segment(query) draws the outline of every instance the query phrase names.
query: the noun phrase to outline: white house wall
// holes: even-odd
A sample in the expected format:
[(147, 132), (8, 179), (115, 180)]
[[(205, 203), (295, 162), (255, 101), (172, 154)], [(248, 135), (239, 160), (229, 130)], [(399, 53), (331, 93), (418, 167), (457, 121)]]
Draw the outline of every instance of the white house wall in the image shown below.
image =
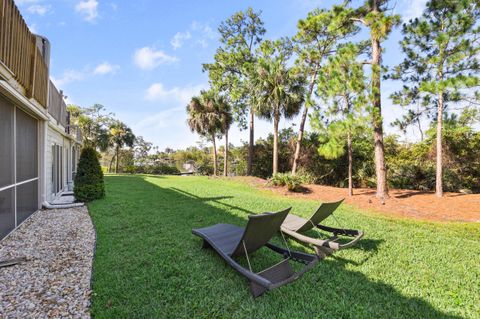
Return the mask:
[(63, 179), (61, 185), (61, 190), (66, 192), (69, 188), (69, 185), (72, 185), (71, 162), (71, 149), (74, 144), (71, 139), (66, 137), (58, 131), (64, 128), (56, 126), (58, 127), (53, 126), (53, 124), (49, 124), (47, 132), (46, 162), (46, 197), (47, 201), (51, 201), (55, 198), (53, 181), (52, 180), (53, 159), (52, 146), (54, 145), (58, 145), (63, 147), (63, 158), (61, 167), (63, 172)]

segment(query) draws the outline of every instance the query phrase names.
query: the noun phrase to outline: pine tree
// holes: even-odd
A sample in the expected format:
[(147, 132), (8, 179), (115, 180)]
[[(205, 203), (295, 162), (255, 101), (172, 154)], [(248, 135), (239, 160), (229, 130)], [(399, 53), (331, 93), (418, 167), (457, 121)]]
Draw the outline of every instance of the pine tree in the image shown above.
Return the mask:
[(427, 3), (426, 8), (421, 17), (410, 21), (403, 26), (404, 39), (400, 42), (406, 57), (404, 61), (396, 67), (393, 77), (403, 81), (404, 85), (403, 89), (392, 96), (395, 103), (405, 106), (421, 105), (425, 112), (436, 119), (436, 196), (443, 197), (442, 170), (442, 134), (444, 113), (448, 105), (453, 103), (460, 105), (464, 102), (471, 102), (478, 99), (477, 94), (470, 88), (477, 87), (480, 83), (479, 73), (480, 67), (479, 61), (480, 45), (480, 27), (478, 23), (480, 16), (480, 5), (478, 1), (458, 0), (432, 0)]
[(341, 45), (334, 56), (329, 57), (328, 62), (321, 70), (318, 81), (318, 95), (324, 100), (328, 107), (325, 113), (330, 120), (327, 126), (322, 125), (318, 112), (316, 112), (312, 122), (313, 126), (321, 133), (321, 138), (324, 142), (319, 149), (319, 153), (327, 159), (335, 159), (344, 155), (346, 145), (348, 156), (348, 192), (349, 196), (353, 196), (353, 151), (352, 140), (357, 130), (365, 125), (366, 119), (364, 115), (368, 99), (366, 90), (367, 86), (362, 63), (357, 61), (360, 51), (360, 47), (352, 43), (349, 43)]
[(359, 29), (349, 21), (348, 11), (342, 6), (334, 6), (331, 10), (320, 9), (316, 9), (309, 13), (306, 18), (299, 21), (297, 25), (298, 31), (293, 40), (295, 41), (298, 54), (296, 65), (300, 67), (305, 74), (309, 85), (306, 94), (306, 102), (301, 116), (296, 144), (292, 169), (292, 174), (295, 175), (298, 165), (305, 125), (309, 110), (314, 104), (313, 97), (320, 68), (323, 62), (329, 55), (333, 54), (336, 46), (339, 41), (355, 34)]
[(387, 169), (385, 159), (385, 155), (383, 137), (383, 122), (381, 104), (381, 59), (382, 50), (381, 43), (386, 40), (393, 27), (399, 23), (400, 19), (399, 15), (391, 15), (387, 14), (388, 8), (388, 0), (367, 0), (364, 5), (352, 12), (353, 17), (350, 20), (359, 22), (368, 28), (370, 32), (371, 52), (371, 61), (367, 62), (372, 66), (371, 75), (371, 111), (374, 136), (374, 146), (376, 175), (377, 187), (376, 196), (382, 200), (388, 197), (387, 176)]

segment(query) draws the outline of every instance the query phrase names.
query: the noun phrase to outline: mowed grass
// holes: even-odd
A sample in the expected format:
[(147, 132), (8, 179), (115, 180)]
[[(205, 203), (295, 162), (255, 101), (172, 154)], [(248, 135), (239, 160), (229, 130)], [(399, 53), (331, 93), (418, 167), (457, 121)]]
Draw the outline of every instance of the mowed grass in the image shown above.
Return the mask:
[[(218, 223), (245, 225), (248, 214), (277, 210), (290, 206), (295, 214), (309, 216), (319, 203), (312, 201), (301, 201), (259, 190), (236, 181), (200, 177), (106, 176), (107, 197), (89, 204), (89, 209), (97, 231), (97, 245), (94, 263), (92, 315), (96, 318), (379, 318), (480, 318), (480, 224), (435, 224), (380, 217), (342, 205), (336, 214), (339, 224), (365, 230), (365, 236), (356, 248), (342, 251), (321, 261), (316, 267), (294, 283), (269, 292), (256, 299), (251, 298), (246, 280), (231, 268), (212, 250), (201, 249), (201, 239), (191, 234), (191, 229)], [(256, 271), (260, 270), (263, 264), (277, 261), (262, 249), (251, 256)], [(290, 247), (299, 250), (309, 250), (289, 240)], [(336, 225), (337, 221), (333, 219), (326, 224)]]

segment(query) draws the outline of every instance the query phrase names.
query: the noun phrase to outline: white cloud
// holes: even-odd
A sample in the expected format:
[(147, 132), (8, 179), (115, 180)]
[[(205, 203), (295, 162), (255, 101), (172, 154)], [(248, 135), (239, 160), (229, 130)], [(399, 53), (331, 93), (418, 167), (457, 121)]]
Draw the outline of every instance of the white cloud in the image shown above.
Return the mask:
[(172, 117), (180, 112), (185, 111), (185, 107), (175, 107), (170, 109), (169, 109), (150, 115), (134, 125), (136, 129), (140, 129), (149, 128), (149, 129), (156, 128), (165, 128), (170, 126), (173, 124), (179, 124), (177, 123), (172, 123)]
[(140, 68), (146, 70), (152, 70), (161, 65), (176, 62), (178, 61), (178, 58), (171, 56), (160, 50), (156, 50), (152, 48), (148, 47), (142, 47), (144, 48), (137, 49), (134, 54), (134, 63)]
[(68, 70), (67, 70), (59, 77), (58, 78), (53, 76), (51, 78), (57, 88), (60, 88), (72, 82), (77, 81), (84, 79), (85, 76), (83, 72), (78, 71), (70, 69)]
[(36, 14), (42, 16), (51, 11), (51, 5), (45, 5), (36, 4), (29, 6), (27, 9), (28, 12), (32, 14)]
[(194, 40), (192, 44), (204, 48), (208, 47), (208, 41), (216, 38), (216, 34), (213, 30), (208, 23), (204, 23), (193, 21), (187, 31), (181, 32), (177, 32), (171, 40), (170, 42), (174, 50), (180, 48), (190, 39)]
[(402, 18), (404, 22), (408, 22), (409, 20), (417, 18), (421, 16), (426, 6), (427, 0), (408, 0), (410, 1), (406, 1), (405, 9)]
[(83, 15), (85, 20), (89, 22), (93, 22), (98, 16), (98, 1), (96, 0), (85, 0), (77, 3), (74, 10)]
[(186, 105), (193, 95), (197, 95), (201, 90), (206, 88), (206, 85), (202, 84), (200, 85), (181, 87), (174, 87), (170, 89), (166, 89), (162, 83), (153, 83), (146, 91), (145, 99), (151, 101), (157, 101), (161, 100), (166, 101), (171, 101), (182, 104)]
[(189, 31), (185, 31), (187, 32), (177, 32), (174, 36), (170, 42), (172, 46), (175, 50), (181, 47), (182, 47), (184, 41), (190, 39), (191, 37), (191, 35)]
[(107, 62), (105, 62), (100, 64), (95, 68), (93, 73), (96, 75), (103, 75), (111, 73), (113, 74), (121, 67), (118, 65), (114, 65)]

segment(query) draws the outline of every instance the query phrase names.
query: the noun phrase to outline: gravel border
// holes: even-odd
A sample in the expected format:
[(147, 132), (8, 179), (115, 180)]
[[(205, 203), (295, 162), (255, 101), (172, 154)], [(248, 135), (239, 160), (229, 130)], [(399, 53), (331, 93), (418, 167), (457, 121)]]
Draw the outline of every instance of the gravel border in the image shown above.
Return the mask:
[(27, 261), (11, 267), (0, 268), (0, 317), (13, 318), (90, 318), (90, 305), (92, 264), (94, 253), (96, 236), (93, 224), (86, 207), (46, 210), (40, 211), (33, 215), (23, 224), (0, 243), (0, 260), (26, 256)]

